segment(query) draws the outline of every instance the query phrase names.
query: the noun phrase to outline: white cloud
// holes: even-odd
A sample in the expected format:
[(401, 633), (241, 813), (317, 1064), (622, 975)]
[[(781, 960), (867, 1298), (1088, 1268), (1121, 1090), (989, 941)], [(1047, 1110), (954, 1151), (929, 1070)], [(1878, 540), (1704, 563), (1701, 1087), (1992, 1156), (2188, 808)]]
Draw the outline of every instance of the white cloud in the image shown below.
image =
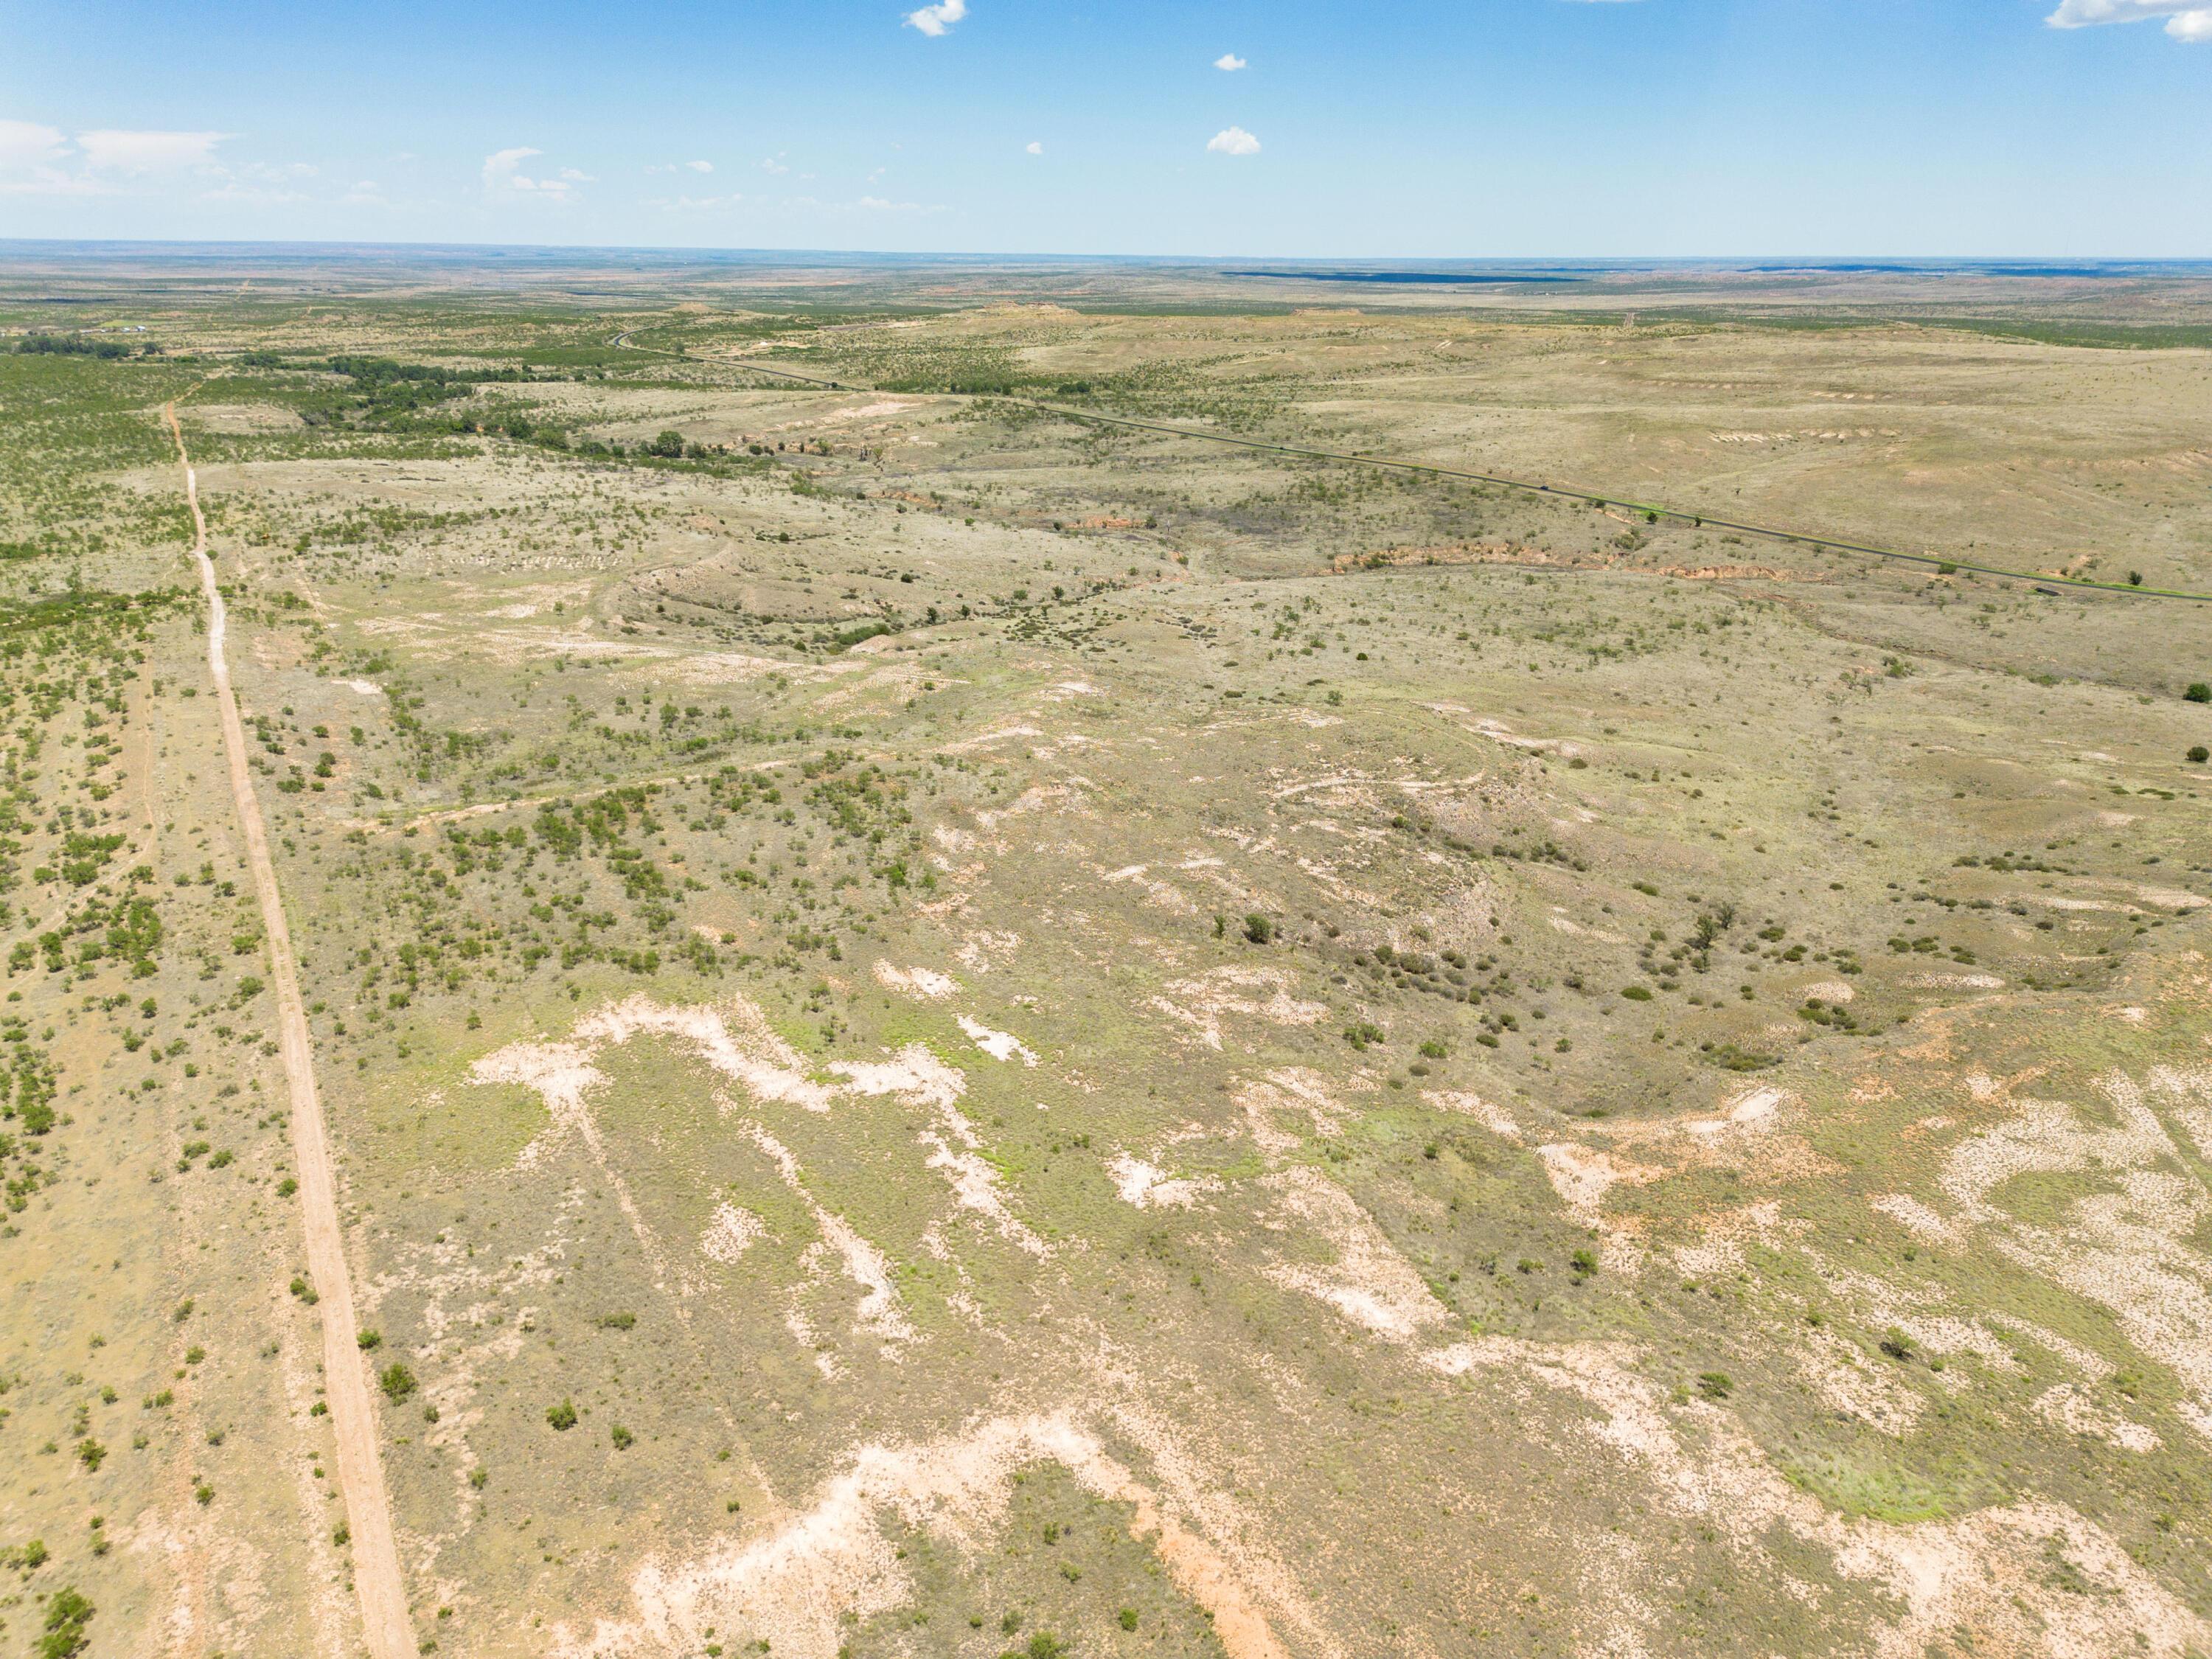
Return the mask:
[(486, 158), (482, 169), (483, 182), (487, 189), (496, 189), (511, 185), (522, 161), (542, 154), (540, 150), (529, 147), (515, 147), (497, 151)]
[(1033, 141), (1025, 145), (1026, 153), (1032, 155), (1042, 155), (1043, 152), (1043, 147), (1040, 142)]
[(1215, 135), (1206, 145), (1208, 151), (1235, 156), (1247, 156), (1258, 154), (1262, 147), (1256, 137), (1240, 126), (1231, 125)]
[(89, 167), (107, 172), (143, 173), (207, 165), (211, 161), (216, 146), (234, 135), (210, 131), (98, 130), (77, 133), (76, 140)]
[(64, 136), (58, 130), (35, 123), (9, 119), (0, 119), (0, 167), (17, 167), (34, 165), (58, 159)]
[(944, 36), (951, 26), (962, 21), (967, 15), (966, 0), (937, 0), (937, 3), (925, 5), (906, 15), (904, 23), (933, 38)]
[(1213, 61), (1212, 66), (1219, 70), (1231, 72), (1244, 70), (1248, 65), (1248, 61), (1232, 52), (1228, 52)]
[(2165, 19), (2165, 32), (2173, 39), (2192, 43), (2212, 41), (2212, 9), (2199, 0), (2061, 0), (2057, 7), (2045, 20), (2050, 27), (2064, 29)]
[[(864, 195), (850, 205), (854, 208), (868, 212), (935, 213), (945, 210), (941, 204), (928, 204), (914, 202), (894, 201), (872, 195)], [(818, 205), (808, 198), (797, 198), (809, 205)], [(821, 204), (837, 208), (839, 204)]]
[(684, 164), (691, 171), (703, 174), (710, 173), (714, 170), (711, 161), (704, 160), (694, 160)]
[(673, 198), (649, 198), (642, 204), (647, 207), (671, 212), (699, 213), (723, 211), (734, 207), (746, 199), (741, 193), (732, 192), (728, 194), (695, 198), (685, 193)]
[(310, 199), (305, 192), (263, 184), (250, 183), (234, 177), (224, 176), (215, 185), (201, 192), (201, 199), (247, 204), (258, 206), (281, 206), (295, 204)]
[(567, 200), (573, 185), (592, 181), (592, 176), (569, 167), (545, 177), (533, 177), (520, 171), (522, 162), (544, 153), (533, 147), (518, 146), (496, 151), (487, 157), (481, 170), (484, 189), (493, 192), (518, 191), (542, 198)]
[(761, 170), (772, 174), (782, 174), (789, 173), (789, 168), (781, 158), (782, 152), (778, 156), (762, 159), (758, 165)]

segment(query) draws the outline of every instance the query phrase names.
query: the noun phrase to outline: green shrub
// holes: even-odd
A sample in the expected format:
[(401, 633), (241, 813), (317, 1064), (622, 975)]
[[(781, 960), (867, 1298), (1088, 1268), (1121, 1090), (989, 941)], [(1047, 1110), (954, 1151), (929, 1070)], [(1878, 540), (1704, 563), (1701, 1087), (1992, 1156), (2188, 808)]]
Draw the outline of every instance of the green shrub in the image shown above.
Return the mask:
[(547, 1410), (546, 1418), (549, 1424), (556, 1431), (564, 1431), (574, 1425), (578, 1419), (578, 1414), (571, 1401), (565, 1399), (557, 1405)]
[(418, 1384), (415, 1376), (404, 1364), (395, 1361), (379, 1375), (380, 1386), (389, 1400), (395, 1404), (402, 1402), (416, 1391)]
[(55, 1594), (47, 1604), (44, 1626), (45, 1633), (33, 1649), (39, 1659), (70, 1659), (84, 1650), (89, 1640), (85, 1628), (94, 1615), (95, 1607), (72, 1587), (66, 1587)]
[(2185, 701), (2198, 703), (2212, 702), (2212, 685), (2202, 681), (2190, 684), (2184, 694)]

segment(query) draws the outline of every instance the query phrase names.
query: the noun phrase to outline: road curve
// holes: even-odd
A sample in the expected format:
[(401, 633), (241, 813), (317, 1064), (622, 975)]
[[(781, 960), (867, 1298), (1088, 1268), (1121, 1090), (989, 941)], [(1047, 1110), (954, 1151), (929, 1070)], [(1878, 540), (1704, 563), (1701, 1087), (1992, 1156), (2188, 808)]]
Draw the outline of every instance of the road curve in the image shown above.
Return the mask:
[(416, 1653), (382, 1466), (367, 1365), (360, 1346), (325, 1125), (314, 1078), (309, 1035), (286, 917), (248, 765), (246, 746), (225, 657), (226, 612), (207, 547), (206, 527), (173, 403), (163, 410), (177, 448), (194, 531), (193, 550), (209, 612), (209, 661), (219, 704), (233, 797), (267, 937), (270, 978), (277, 1006), (282, 1058), (289, 1085), (291, 1129), (309, 1272), (321, 1309), (325, 1396), (336, 1439), (337, 1477), (345, 1507), (366, 1646), (373, 1659), (410, 1659)]

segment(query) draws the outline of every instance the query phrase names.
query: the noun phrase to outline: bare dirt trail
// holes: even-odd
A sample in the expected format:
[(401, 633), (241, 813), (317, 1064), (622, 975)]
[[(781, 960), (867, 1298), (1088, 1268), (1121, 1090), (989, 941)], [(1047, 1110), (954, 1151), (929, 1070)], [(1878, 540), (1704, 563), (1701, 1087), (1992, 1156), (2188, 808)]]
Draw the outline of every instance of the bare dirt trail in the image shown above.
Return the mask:
[(324, 1383), (336, 1441), (337, 1473), (349, 1528), (354, 1577), (371, 1659), (411, 1659), (416, 1651), (399, 1564), (365, 1359), (362, 1353), (335, 1196), (335, 1182), (293, 947), (247, 761), (247, 751), (225, 656), (226, 612), (207, 548), (206, 526), (197, 496), (197, 482), (172, 403), (164, 410), (184, 472), (203, 591), (209, 607), (209, 661), (218, 698), (233, 796), (267, 936), (271, 984), (277, 1002), (282, 1058), (289, 1085), (291, 1127), (308, 1267), (322, 1311)]

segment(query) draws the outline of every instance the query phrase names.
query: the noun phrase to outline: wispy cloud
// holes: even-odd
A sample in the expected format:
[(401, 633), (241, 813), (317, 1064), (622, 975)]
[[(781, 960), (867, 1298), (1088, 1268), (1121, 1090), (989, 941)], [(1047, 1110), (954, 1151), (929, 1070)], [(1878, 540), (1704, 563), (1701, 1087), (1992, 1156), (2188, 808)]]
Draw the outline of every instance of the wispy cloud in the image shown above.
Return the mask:
[(1241, 70), (1248, 67), (1248, 61), (1232, 52), (1228, 52), (1213, 61), (1212, 66), (1219, 70), (1229, 72)]
[(13, 195), (110, 195), (144, 190), (170, 179), (202, 183), (217, 196), (269, 188), (314, 173), (306, 163), (286, 166), (252, 163), (234, 173), (216, 163), (216, 149), (234, 135), (210, 131), (103, 129), (80, 131), (72, 137), (43, 123), (0, 119), (0, 193)]
[(925, 5), (905, 15), (904, 22), (927, 36), (934, 38), (945, 35), (951, 26), (963, 20), (967, 15), (966, 0), (937, 0), (936, 3)]
[(510, 186), (522, 161), (544, 153), (533, 147), (520, 146), (499, 150), (488, 156), (482, 167), (483, 183), (488, 190)]
[(2212, 42), (2212, 8), (2197, 0), (2061, 0), (2057, 7), (2045, 21), (2052, 27), (2068, 29), (2108, 24), (2138, 22), (2164, 19), (2166, 33), (2176, 40), (2191, 43)]
[(1232, 125), (1217, 133), (1205, 146), (1208, 151), (1234, 156), (1248, 156), (1259, 154), (1262, 146), (1255, 135), (1237, 125)]
[(65, 137), (59, 130), (32, 122), (0, 118), (0, 167), (28, 166), (60, 160)]
[(308, 163), (275, 164), (264, 162), (247, 162), (235, 169), (212, 164), (194, 167), (193, 173), (206, 185), (200, 199), (270, 206), (293, 205), (311, 199), (307, 192), (294, 186), (317, 176), (319, 169)]
[(592, 176), (569, 167), (542, 177), (522, 173), (521, 164), (544, 153), (530, 146), (518, 146), (495, 151), (486, 158), (480, 171), (485, 191), (498, 194), (520, 193), (542, 199), (567, 200), (574, 185), (592, 181)]
[(1032, 141), (1025, 146), (1026, 153), (1032, 155), (1042, 155), (1043, 152), (1043, 147), (1041, 142)]
[(671, 198), (647, 198), (643, 204), (646, 207), (669, 212), (696, 214), (727, 210), (748, 199), (740, 193), (731, 192), (726, 194), (697, 197), (684, 194)]
[(216, 146), (234, 135), (218, 132), (130, 130), (94, 130), (76, 134), (76, 143), (88, 167), (106, 173), (141, 173), (173, 171), (210, 163)]

